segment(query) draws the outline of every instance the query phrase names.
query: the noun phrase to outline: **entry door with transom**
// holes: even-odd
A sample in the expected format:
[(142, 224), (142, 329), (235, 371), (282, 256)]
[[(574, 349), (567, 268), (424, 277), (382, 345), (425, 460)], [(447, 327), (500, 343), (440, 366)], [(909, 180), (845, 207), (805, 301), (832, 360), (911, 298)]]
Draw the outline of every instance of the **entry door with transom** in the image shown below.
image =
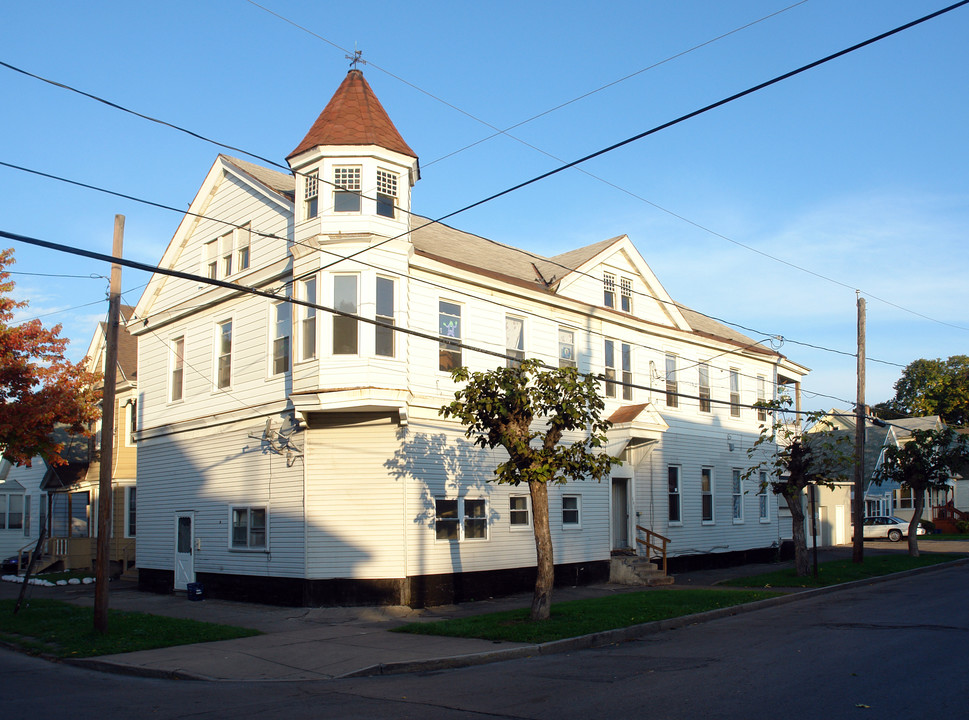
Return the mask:
[(178, 590), (186, 590), (188, 583), (195, 582), (194, 557), (194, 512), (182, 512), (175, 515), (175, 549), (174, 572), (174, 588)]

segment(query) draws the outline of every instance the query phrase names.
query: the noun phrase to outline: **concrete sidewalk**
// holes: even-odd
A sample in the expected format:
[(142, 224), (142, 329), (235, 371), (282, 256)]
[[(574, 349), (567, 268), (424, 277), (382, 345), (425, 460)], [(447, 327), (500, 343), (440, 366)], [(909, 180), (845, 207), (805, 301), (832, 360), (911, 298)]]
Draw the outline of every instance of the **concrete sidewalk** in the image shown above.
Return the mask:
[[(69, 661), (76, 665), (143, 676), (204, 680), (263, 681), (317, 680), (457, 667), (554, 652), (565, 652), (629, 639), (673, 627), (756, 609), (764, 604), (744, 606), (541, 645), (393, 633), (388, 630), (409, 623), (472, 615), (529, 606), (530, 593), (457, 605), (422, 609), (399, 607), (287, 608), (211, 599), (191, 603), (182, 595), (159, 595), (139, 591), (134, 584), (119, 582), (110, 584), (110, 608), (134, 611), (258, 629), (262, 636), (165, 648)], [(673, 588), (711, 586), (723, 580), (778, 569), (786, 564), (744, 566), (678, 574)], [(93, 585), (50, 588), (32, 586), (28, 591), (29, 598), (55, 598), (83, 605), (93, 605)], [(555, 589), (555, 602), (642, 590), (644, 588), (607, 584)], [(824, 549), (821, 560), (851, 556), (851, 548)], [(0, 597), (16, 597), (20, 585), (0, 582)], [(800, 591), (765, 603), (790, 602), (802, 591), (811, 595), (831, 589)], [(969, 543), (960, 543), (958, 548), (932, 548), (938, 551), (969, 552)], [(866, 551), (882, 551), (866, 544)], [(905, 551), (897, 546), (886, 550)]]

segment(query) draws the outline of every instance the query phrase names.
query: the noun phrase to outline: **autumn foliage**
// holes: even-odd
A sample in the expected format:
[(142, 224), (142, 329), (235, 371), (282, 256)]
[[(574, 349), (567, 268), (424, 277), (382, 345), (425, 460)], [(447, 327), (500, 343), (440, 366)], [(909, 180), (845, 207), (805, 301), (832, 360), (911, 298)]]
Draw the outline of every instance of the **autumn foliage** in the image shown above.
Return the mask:
[(0, 251), (0, 452), (16, 464), (31, 466), (31, 458), (41, 455), (50, 465), (64, 462), (57, 454), (61, 448), (51, 437), (56, 425), (66, 425), (72, 432), (87, 434), (92, 423), (101, 415), (98, 403), (100, 393), (95, 387), (101, 376), (85, 371), (83, 363), (72, 363), (63, 356), (68, 340), (59, 336), (61, 325), (46, 330), (37, 319), (20, 324), (11, 324), (15, 311), (28, 303), (13, 300), (11, 295), (14, 285), (4, 268), (14, 262), (12, 249)]

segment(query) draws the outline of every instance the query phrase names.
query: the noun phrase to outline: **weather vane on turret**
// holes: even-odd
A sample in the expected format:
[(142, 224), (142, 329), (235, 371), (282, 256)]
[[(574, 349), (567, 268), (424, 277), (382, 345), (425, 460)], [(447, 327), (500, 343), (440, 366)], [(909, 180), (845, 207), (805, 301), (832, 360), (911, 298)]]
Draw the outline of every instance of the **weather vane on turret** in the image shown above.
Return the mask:
[(362, 51), (357, 49), (355, 45), (355, 49), (353, 55), (345, 55), (345, 58), (351, 61), (351, 69), (357, 69), (358, 63), (367, 64), (365, 60), (362, 59)]

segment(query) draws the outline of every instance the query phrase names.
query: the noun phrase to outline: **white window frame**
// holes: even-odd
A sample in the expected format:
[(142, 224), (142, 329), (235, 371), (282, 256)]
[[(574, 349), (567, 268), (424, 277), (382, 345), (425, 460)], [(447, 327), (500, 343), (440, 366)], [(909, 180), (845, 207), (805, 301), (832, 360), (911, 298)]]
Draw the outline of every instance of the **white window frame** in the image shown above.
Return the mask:
[[(396, 327), (397, 293), (397, 284), (396, 279), (388, 276), (378, 275), (375, 281), (374, 295), (375, 320), (390, 326), (390, 328), (379, 326), (374, 326), (374, 354), (379, 357), (396, 358), (397, 354), (397, 345), (396, 341), (397, 333), (396, 329), (390, 329)], [(382, 283), (389, 283), (390, 314), (382, 314), (381, 310), (389, 309), (381, 306), (381, 294), (380, 289)], [(390, 353), (380, 353), (382, 333), (387, 333), (385, 340), (389, 338), (390, 348)]]
[[(490, 538), (490, 521), (487, 497), (474, 495), (457, 497), (439, 496), (434, 496), (435, 508), (434, 523), (433, 527), (435, 543), (468, 543), (487, 542)], [(438, 533), (438, 525), (441, 521), (441, 517), (438, 513), (438, 502), (455, 502), (455, 518), (445, 518), (446, 522), (456, 524), (455, 537), (440, 537)], [(484, 526), (484, 537), (468, 537), (467, 526), (468, 521), (483, 522)], [(484, 511), (483, 516), (467, 516), (468, 506), (470, 502), (477, 503), (483, 503)]]
[(608, 338), (606, 338), (603, 345), (604, 353), (603, 359), (605, 384), (604, 391), (605, 398), (615, 398), (617, 395), (616, 382), (616, 341)]
[[(524, 349), (526, 328), (524, 318), (511, 315), (505, 315), (505, 353), (508, 357), (506, 364), (507, 368), (518, 367), (525, 358), (525, 353)], [(518, 338), (513, 337), (515, 323), (519, 329)]]
[[(682, 469), (680, 465), (668, 465), (667, 479), (668, 483), (667, 488), (667, 498), (668, 510), (667, 517), (669, 526), (682, 526), (683, 522), (682, 487)], [(674, 520), (671, 516), (672, 504), (671, 499), (676, 498), (677, 517)], [(675, 474), (675, 488), (673, 484), (674, 479), (672, 478)]]
[(616, 309), (616, 276), (611, 273), (603, 273), (603, 305), (608, 308)]
[[(376, 172), (376, 215), (394, 220), (396, 213), (398, 196), (399, 174), (378, 168)], [(390, 208), (389, 214), (380, 210), (386, 207)]]
[[(439, 298), (438, 327), (439, 337), (443, 340), (456, 340), (459, 344), (465, 331), (463, 305), (453, 301)], [(440, 341), (439, 346), (439, 363), (438, 368), (440, 372), (450, 373), (452, 369), (462, 366), (463, 360), (463, 347), (455, 347)], [(442, 321), (444, 317), (457, 318), (457, 335), (442, 333)], [(445, 353), (458, 358), (454, 368), (443, 368), (442, 360)], [(445, 312), (444, 304), (457, 308), (457, 314)]]
[[(233, 318), (228, 318), (220, 321), (215, 324), (215, 337), (213, 366), (214, 370), (213, 377), (213, 383), (215, 392), (224, 392), (232, 389), (232, 356), (233, 344), (232, 340), (233, 328)], [(221, 369), (220, 362), (223, 357), (228, 357), (228, 379), (225, 385), (221, 385)], [(224, 328), (227, 324), (229, 327), (228, 353), (223, 353), (222, 342), (224, 335)]]
[(673, 353), (665, 353), (664, 359), (665, 393), (665, 399), (666, 407), (671, 408), (679, 408), (679, 402), (677, 372), (677, 355)]
[(234, 243), (233, 232), (231, 231), (220, 236), (219, 241), (219, 277), (226, 278), (235, 274), (234, 267)]
[[(268, 505), (256, 505), (238, 504), (229, 506), (228, 511), (229, 516), (228, 523), (228, 550), (234, 552), (268, 553), (270, 546), (270, 515)], [(262, 545), (253, 545), (252, 518), (254, 513), (262, 512), (264, 524), (263, 531), (264, 539)], [(246, 520), (246, 544), (236, 544), (235, 539), (235, 518), (237, 512), (245, 512)]]
[[(136, 485), (128, 485), (124, 487), (124, 532), (123, 536), (126, 538), (135, 538), (137, 529), (137, 512), (136, 508), (137, 498), (137, 489)], [(135, 533), (131, 532), (132, 519), (134, 519), (135, 527)], [(133, 508), (132, 498), (134, 501), (134, 512), (132, 512)]]
[[(528, 494), (513, 494), (509, 496), (509, 528), (511, 532), (519, 532), (532, 530), (532, 517), (530, 497)], [(525, 522), (514, 522), (517, 513), (520, 518), (520, 513), (524, 513)], [(513, 504), (517, 501), (524, 501), (524, 508), (515, 508)]]
[(568, 367), (577, 368), (577, 359), (575, 349), (575, 333), (573, 329), (564, 327), (559, 327), (558, 332), (559, 356), (559, 368)]
[(234, 245), (234, 249), (237, 267), (236, 272), (239, 273), (246, 271), (251, 267), (251, 223), (247, 223), (241, 227), (235, 229), (236, 239)]
[(744, 513), (744, 494), (742, 470), (733, 467), (731, 475), (732, 518), (733, 525), (744, 524), (745, 520)]
[(632, 314), (633, 310), (632, 285), (632, 278), (622, 277), (620, 279), (620, 304), (619, 309), (625, 313)]
[[(296, 330), (298, 335), (299, 353), (292, 353), (302, 362), (313, 360), (318, 356), (319, 336), (319, 314), (316, 308), (298, 304), (298, 321)], [(298, 284), (298, 297), (301, 301), (317, 304), (318, 300), (318, 289), (319, 285), (317, 275), (300, 280)], [(311, 331), (312, 333), (312, 343), (307, 342)]]
[[(701, 474), (700, 490), (701, 502), (701, 525), (713, 525), (716, 523), (715, 500), (715, 473), (713, 467), (701, 467)], [(709, 497), (709, 520), (705, 516), (705, 511), (703, 506), (705, 497)], [(704, 489), (705, 477), (708, 488)]]
[(302, 180), (303, 188), (303, 193), (302, 214), (304, 220), (310, 220), (319, 216), (319, 169), (308, 172), (304, 175)]
[[(333, 193), (333, 209), (335, 213), (347, 214), (360, 213), (362, 208), (362, 185), (362, 167), (358, 165), (337, 165), (332, 168), (334, 182)], [(355, 196), (355, 207), (347, 209), (337, 209), (340, 198)]]
[(708, 414), (712, 412), (712, 408), (710, 378), (710, 368), (708, 363), (701, 361), (698, 365), (698, 395), (699, 401), (698, 408), (701, 413)]
[(633, 379), (633, 367), (632, 346), (627, 343), (620, 343), (620, 357), (622, 377), (622, 399), (632, 401), (634, 388), (632, 387)]
[[(269, 323), (270, 331), (268, 355), (270, 377), (278, 377), (289, 373), (292, 368), (292, 346), (293, 342), (292, 321), (292, 308), (287, 299), (270, 303), (270, 314)], [(277, 369), (277, 343), (281, 340), (285, 340), (285, 368), (281, 370)]]
[[(331, 323), (331, 356), (351, 357), (360, 356), (361, 350), (360, 321), (355, 317), (351, 318), (334, 314)], [(331, 276), (332, 281), (331, 285), (333, 294), (333, 308), (359, 316), (360, 308), (361, 277), (359, 273), (336, 273)], [(337, 330), (338, 326), (347, 331), (352, 327), (355, 339), (353, 344), (354, 348), (353, 352), (337, 352)], [(339, 280), (353, 279), (354, 288), (354, 296), (352, 300), (352, 309), (337, 297), (337, 285)]]
[(741, 406), (741, 391), (740, 372), (738, 368), (729, 368), (729, 375), (730, 403), (730, 417), (736, 419), (742, 417)]
[(201, 273), (200, 274), (209, 279), (218, 279), (219, 274), (219, 238), (205, 242), (202, 249)]
[[(185, 392), (185, 335), (179, 335), (169, 340), (169, 380), (168, 403), (179, 403), (184, 402)], [(176, 385), (179, 391), (176, 399), (175, 394)], [(178, 381), (176, 384), (176, 373), (178, 373)]]
[(770, 489), (768, 485), (768, 475), (766, 471), (760, 471), (759, 475), (760, 483), (760, 491), (757, 496), (758, 500), (758, 514), (760, 523), (770, 523), (770, 503), (768, 493)]
[[(582, 494), (563, 494), (561, 497), (561, 508), (562, 512), (561, 519), (561, 526), (562, 530), (578, 530), (582, 528)], [(566, 512), (574, 512), (576, 517), (576, 522), (566, 522), (565, 515)], [(566, 501), (575, 500), (575, 508), (566, 508)]]
[[(0, 494), (0, 530), (14, 530), (23, 533), (24, 527), (26, 500), (28, 496), (23, 493), (12, 492)], [(11, 501), (15, 498), (19, 498), (20, 502), (19, 523), (15, 526), (11, 525)]]

